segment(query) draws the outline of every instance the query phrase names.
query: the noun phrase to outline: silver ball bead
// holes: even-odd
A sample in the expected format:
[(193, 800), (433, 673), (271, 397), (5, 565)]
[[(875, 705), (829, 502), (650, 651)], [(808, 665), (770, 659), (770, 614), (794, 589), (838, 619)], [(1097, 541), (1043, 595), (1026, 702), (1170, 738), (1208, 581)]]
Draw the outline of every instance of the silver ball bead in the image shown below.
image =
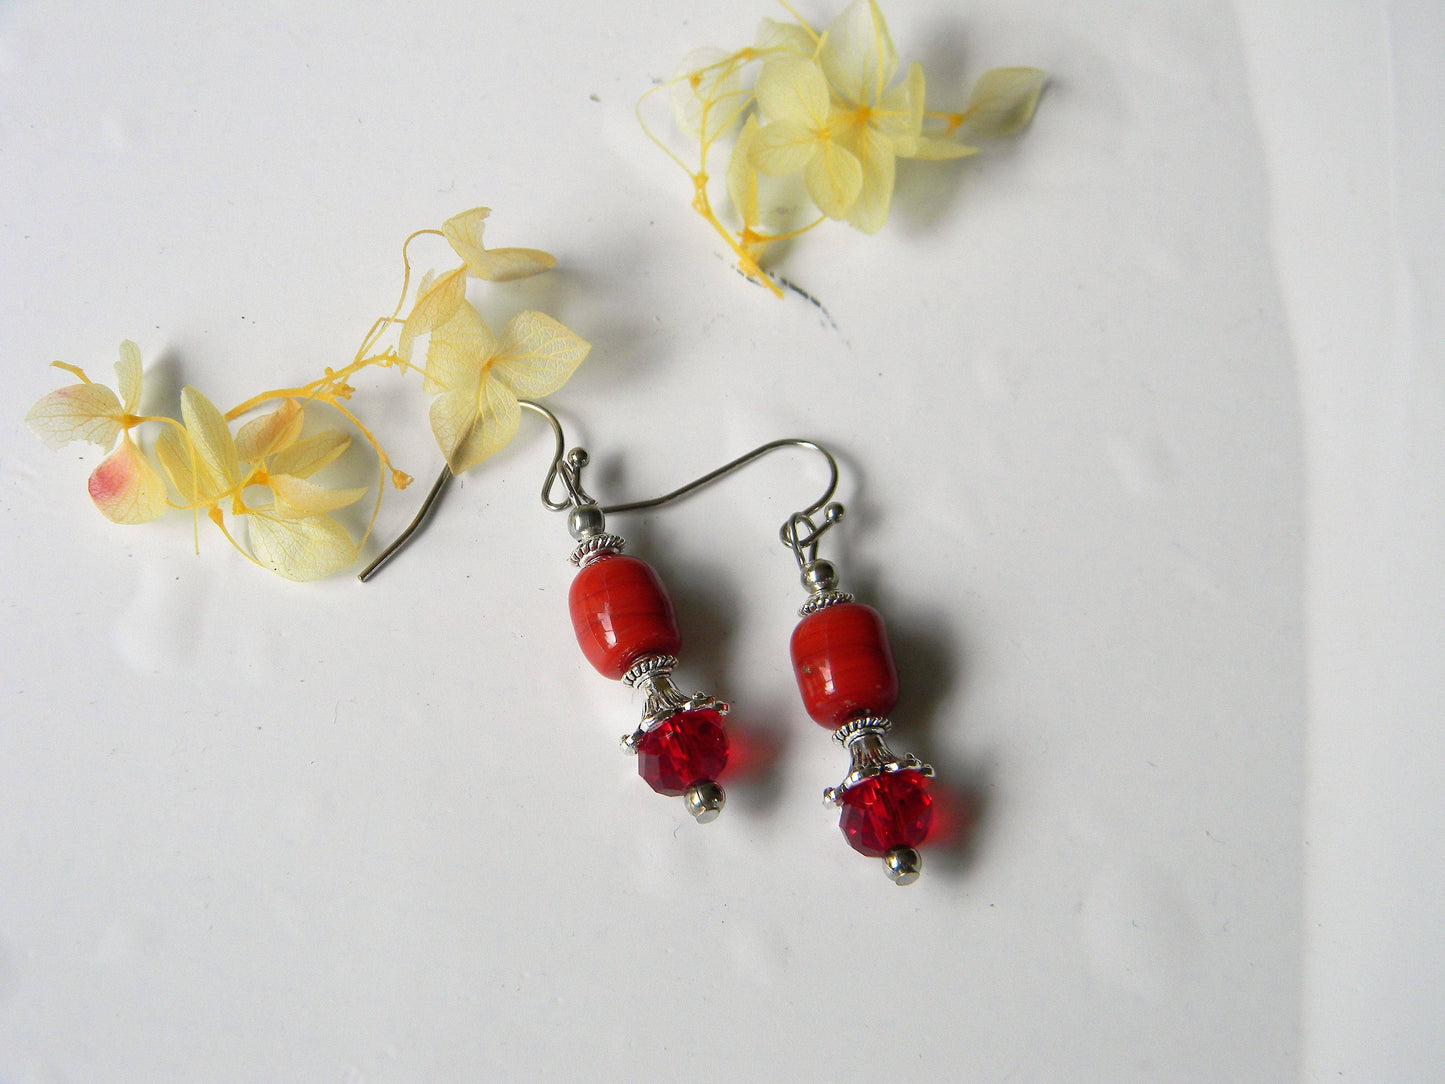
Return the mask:
[(605, 518), (600, 508), (595, 505), (579, 505), (570, 511), (568, 517), (568, 529), (573, 538), (580, 541), (602, 533), (605, 526)]
[(831, 562), (819, 559), (810, 562), (802, 569), (802, 584), (812, 593), (820, 593), (836, 589), (838, 582), (838, 575), (836, 569)]
[(698, 823), (702, 824), (711, 822), (719, 816), (725, 804), (726, 797), (722, 787), (713, 781), (703, 781), (689, 786), (684, 795), (685, 807)]
[(883, 861), (888, 877), (899, 886), (911, 884), (918, 880), (922, 866), (922, 856), (916, 849), (900, 846), (892, 849), (884, 856)]

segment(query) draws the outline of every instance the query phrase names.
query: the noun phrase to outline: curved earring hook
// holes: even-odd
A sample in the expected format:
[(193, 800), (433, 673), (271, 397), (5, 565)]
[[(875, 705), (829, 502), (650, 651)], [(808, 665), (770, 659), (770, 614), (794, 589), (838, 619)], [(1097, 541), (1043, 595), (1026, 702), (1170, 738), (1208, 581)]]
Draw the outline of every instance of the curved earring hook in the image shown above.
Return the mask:
[[(801, 568), (816, 558), (818, 540), (826, 530), (844, 517), (844, 506), (831, 500), (840, 478), (836, 458), (820, 444), (803, 438), (782, 438), (764, 444), (667, 493), (653, 498), (598, 507), (604, 515), (640, 511), (659, 507), (681, 499), (775, 450), (794, 447), (815, 451), (824, 457), (829, 469), (829, 482), (822, 496), (806, 508), (793, 514), (779, 531), (781, 541), (792, 550)], [(540, 415), (549, 425), (555, 437), (554, 453), (541, 490), (541, 503), (551, 511), (598, 505), (581, 484), (581, 472), (591, 459), (581, 446), (564, 453), (566, 442), (560, 420), (548, 408), (522, 398), (518, 404)], [(444, 466), (412, 522), (357, 575), (365, 583), (396, 556), (429, 519), (454, 477), (449, 467)], [(553, 489), (560, 480), (566, 496), (560, 500), (553, 498)], [(818, 526), (811, 518), (822, 510), (825, 522)]]

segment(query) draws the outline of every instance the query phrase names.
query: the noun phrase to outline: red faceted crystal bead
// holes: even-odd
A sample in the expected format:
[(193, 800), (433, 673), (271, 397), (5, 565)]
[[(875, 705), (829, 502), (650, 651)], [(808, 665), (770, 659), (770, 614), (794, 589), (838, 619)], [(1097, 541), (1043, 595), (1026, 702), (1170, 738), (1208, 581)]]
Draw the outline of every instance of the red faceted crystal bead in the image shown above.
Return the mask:
[(719, 713), (709, 708), (678, 712), (647, 732), (636, 744), (639, 774), (657, 792), (666, 795), (680, 795), (696, 783), (716, 780), (726, 766), (728, 757), (728, 739)]
[(569, 593), (569, 608), (578, 643), (589, 662), (604, 676), (619, 680), (638, 659), (646, 655), (676, 655), (681, 645), (673, 608), (660, 579), (649, 565), (630, 556), (612, 555), (585, 565), (574, 578)]
[(843, 791), (840, 827), (849, 843), (855, 850), (872, 857), (882, 857), (895, 847), (919, 847), (927, 837), (932, 820), (932, 798), (928, 791), (929, 779), (922, 771), (908, 769), (882, 773), (864, 779)]
[(800, 693), (809, 716), (822, 725), (836, 728), (856, 716), (867, 714), (885, 716), (898, 701), (898, 681), (881, 616), (870, 607), (856, 603), (836, 603), (804, 617), (795, 628), (791, 640), (791, 656)]

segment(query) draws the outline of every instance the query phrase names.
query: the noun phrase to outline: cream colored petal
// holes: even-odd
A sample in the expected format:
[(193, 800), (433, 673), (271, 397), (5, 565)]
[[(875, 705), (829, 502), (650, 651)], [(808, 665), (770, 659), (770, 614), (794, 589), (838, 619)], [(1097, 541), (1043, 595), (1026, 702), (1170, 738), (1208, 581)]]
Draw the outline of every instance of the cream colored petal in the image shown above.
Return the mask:
[(811, 60), (814, 56), (819, 42), (802, 26), (796, 23), (781, 22), (765, 17), (760, 22), (756, 40), (756, 47), (759, 51), (788, 53)]
[(467, 262), (471, 253), (484, 250), (483, 237), (484, 222), (490, 216), (490, 209), (486, 207), (477, 207), (454, 216), (444, 221), (441, 231), (444, 237), (460, 258)]
[(829, 105), (828, 87), (822, 69), (814, 62), (788, 57), (768, 60), (762, 67), (755, 84), (755, 94), (764, 118), (770, 121), (788, 121), (812, 129), (825, 127)]
[(126, 414), (136, 414), (139, 405), (142, 388), (142, 360), (138, 346), (130, 340), (126, 340), (121, 343), (117, 367), (119, 396)]
[(423, 390), (427, 395), (465, 387), (474, 387), (485, 365), (498, 351), (497, 341), (473, 305), (463, 301), (448, 320), (434, 329), (428, 345)]
[(704, 47), (693, 51), (684, 58), (672, 80), (669, 89), (675, 120), (680, 130), (693, 138), (715, 138), (726, 133), (735, 122), (750, 95), (742, 89), (738, 76), (739, 64), (735, 55), (714, 47)]
[(478, 464), (504, 447), (515, 435), (519, 426), (520, 408), (516, 397), (507, 386), (498, 380), (485, 380), (481, 388), (476, 418), (471, 428), (462, 434), (448, 460), (452, 472), (458, 474)]
[(882, 14), (874, 0), (857, 0), (837, 16), (826, 31), (820, 53), (820, 61), (829, 86), (850, 104), (857, 106), (875, 104), (893, 78), (898, 66), (898, 57)]
[(283, 518), (299, 518), (324, 512), (334, 511), (351, 505), (366, 494), (368, 487), (332, 488), (319, 485), (298, 477), (282, 474), (271, 474), (267, 484), (273, 494), (275, 503), (274, 512)]
[(978, 152), (979, 148), (959, 143), (951, 139), (921, 136), (916, 140), (912, 153), (904, 156), (924, 160), (943, 160), (960, 158), (970, 156)]
[(49, 446), (56, 448), (73, 441), (85, 441), (110, 449), (123, 429), (119, 419), (123, 412), (121, 402), (112, 390), (100, 384), (85, 383), (63, 387), (51, 392), (32, 406), (25, 419), (31, 430)]
[(510, 281), (529, 277), (552, 268), (556, 262), (555, 256), (542, 250), (512, 247), (485, 250), (467, 262), (467, 270), (476, 277), (488, 281)]
[(897, 156), (910, 157), (921, 131), (925, 96), (924, 74), (921, 65), (915, 63), (910, 66), (906, 80), (885, 92), (869, 120), (872, 128), (890, 141)]
[(773, 176), (781, 176), (795, 173), (805, 168), (818, 152), (823, 143), (814, 130), (804, 125), (790, 121), (776, 121), (759, 127), (749, 152), (749, 161), (757, 171)]
[(820, 143), (821, 152), (808, 163), (805, 172), (805, 181), (808, 192), (823, 214), (835, 219), (843, 219), (859, 195), (863, 181), (863, 172), (858, 158), (841, 146), (832, 142)]
[(869, 235), (878, 232), (887, 221), (895, 182), (895, 159), (891, 142), (873, 129), (865, 127), (861, 133), (857, 149), (857, 159), (861, 167), (862, 182), (856, 200), (848, 211), (847, 217), (850, 224)]
[(166, 483), (150, 461), (127, 435), (116, 449), (90, 475), (88, 487), (91, 498), (103, 515), (114, 522), (125, 524), (137, 524), (151, 521), (162, 515), (168, 509)]
[(432, 401), (429, 413), (431, 428), (442, 453), (450, 466), (462, 442), (475, 426), (478, 418), (480, 386), (473, 388), (463, 388), (445, 392)]
[(275, 455), (271, 462), (270, 468), (273, 473), (305, 478), (315, 473), (339, 457), (349, 446), (351, 439), (348, 435), (338, 430), (325, 430), (284, 448)]
[(541, 397), (555, 392), (570, 378), (590, 350), (590, 344), (557, 320), (540, 312), (524, 311), (512, 319), (503, 332), (500, 351), (490, 367), (490, 376), (503, 380), (519, 397)]
[(293, 443), (300, 434), (304, 421), (304, 410), (296, 400), (286, 399), (274, 411), (245, 423), (237, 432), (235, 440), (238, 457), (242, 461), (256, 463)]
[(755, 228), (759, 222), (757, 170), (750, 158), (758, 130), (756, 115), (749, 115), (732, 150), (726, 173), (726, 186), (735, 211), (745, 228)]
[(220, 484), (219, 489), (228, 489), (239, 480), (239, 466), (236, 445), (225, 418), (214, 404), (195, 388), (188, 385), (181, 394), (182, 413), (186, 428), (194, 445), (198, 462)]
[(188, 436), (173, 427), (167, 426), (156, 441), (155, 455), (162, 471), (180, 497), (183, 505), (192, 506), (208, 503), (209, 493), (198, 479), (196, 469), (200, 465), (195, 461), (192, 442)]
[(1011, 134), (1026, 125), (1032, 116), (1046, 77), (1042, 71), (1029, 67), (995, 68), (982, 74), (974, 85), (959, 134), (967, 138), (995, 137)]
[(305, 582), (323, 578), (353, 563), (358, 557), (357, 548), (346, 529), (329, 515), (316, 515), (300, 519), (286, 519), (261, 510), (246, 514), (248, 537), (252, 555), (264, 566), (286, 579)]
[(397, 352), (405, 361), (410, 361), (415, 338), (433, 331), (435, 327), (451, 318), (465, 300), (466, 267), (461, 267), (434, 278), (428, 275), (419, 287), (417, 300), (404, 322), (398, 340)]

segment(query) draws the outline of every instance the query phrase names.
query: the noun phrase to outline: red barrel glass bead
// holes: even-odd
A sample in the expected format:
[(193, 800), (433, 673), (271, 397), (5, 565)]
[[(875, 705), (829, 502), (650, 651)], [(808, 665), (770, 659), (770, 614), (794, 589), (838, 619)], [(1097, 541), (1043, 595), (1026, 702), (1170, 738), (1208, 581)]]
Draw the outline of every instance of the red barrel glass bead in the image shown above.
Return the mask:
[(885, 716), (898, 701), (898, 681), (881, 616), (870, 607), (856, 603), (838, 603), (805, 616), (795, 628), (791, 640), (791, 656), (799, 690), (808, 714), (821, 725), (835, 728), (862, 714)]
[(673, 606), (657, 574), (648, 564), (631, 557), (616, 554), (585, 565), (574, 578), (569, 593), (569, 608), (578, 643), (589, 662), (606, 677), (620, 679), (639, 658), (648, 655), (676, 655), (681, 646)]
[(654, 791), (666, 795), (681, 795), (694, 784), (706, 781), (716, 781), (726, 766), (728, 757), (728, 740), (719, 712), (709, 709), (699, 709), (680, 712), (668, 718), (646, 733), (636, 744), (639, 773)]
[(921, 770), (907, 769), (882, 773), (864, 779), (847, 788), (841, 796), (842, 809), (840, 827), (850, 846), (861, 853), (873, 857), (882, 857), (895, 847), (918, 847), (925, 841), (932, 823), (932, 798), (928, 791), (929, 779)]

